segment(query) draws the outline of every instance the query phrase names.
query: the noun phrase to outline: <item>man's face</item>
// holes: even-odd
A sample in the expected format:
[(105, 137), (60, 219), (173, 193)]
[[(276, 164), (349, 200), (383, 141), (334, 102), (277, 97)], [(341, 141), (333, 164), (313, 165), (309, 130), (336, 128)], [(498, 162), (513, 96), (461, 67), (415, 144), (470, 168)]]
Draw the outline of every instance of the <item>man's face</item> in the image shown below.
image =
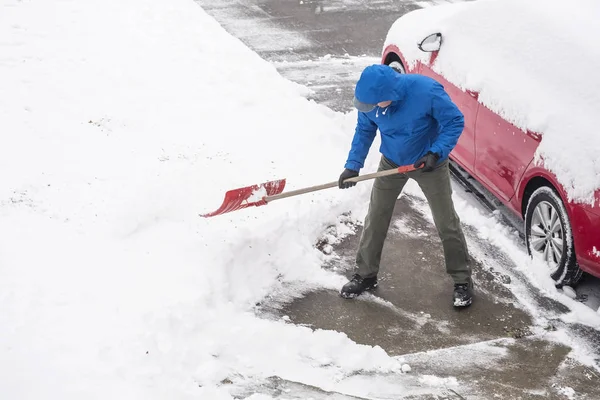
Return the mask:
[(379, 102), (377, 105), (382, 108), (388, 107), (392, 102), (393, 101), (382, 101), (384, 102)]

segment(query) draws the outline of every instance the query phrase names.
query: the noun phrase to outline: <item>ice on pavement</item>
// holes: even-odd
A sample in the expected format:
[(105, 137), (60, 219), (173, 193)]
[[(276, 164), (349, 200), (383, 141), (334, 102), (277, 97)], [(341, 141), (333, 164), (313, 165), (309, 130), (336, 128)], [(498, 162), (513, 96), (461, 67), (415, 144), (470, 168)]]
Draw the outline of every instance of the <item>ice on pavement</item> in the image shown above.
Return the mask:
[(600, 4), (593, 0), (581, 0), (569, 7), (559, 1), (531, 0), (486, 0), (443, 5), (415, 11), (402, 17), (394, 23), (384, 44), (397, 43), (410, 65), (418, 61), (428, 62), (430, 55), (419, 50), (416, 44), (431, 33), (441, 32), (443, 36), (443, 47), (432, 68), (462, 88), (479, 92), (479, 101), (521, 129), (542, 133), (543, 137), (537, 155), (565, 188), (570, 200), (594, 204), (594, 191), (600, 188), (600, 137), (597, 132), (597, 111), (600, 107), (600, 82), (596, 69), (600, 62), (597, 40), (600, 31), (595, 20), (600, 13)]
[(558, 387), (558, 393), (566, 397), (567, 399), (572, 400), (576, 399), (576, 393), (574, 389), (570, 387), (566, 386), (568, 387)]

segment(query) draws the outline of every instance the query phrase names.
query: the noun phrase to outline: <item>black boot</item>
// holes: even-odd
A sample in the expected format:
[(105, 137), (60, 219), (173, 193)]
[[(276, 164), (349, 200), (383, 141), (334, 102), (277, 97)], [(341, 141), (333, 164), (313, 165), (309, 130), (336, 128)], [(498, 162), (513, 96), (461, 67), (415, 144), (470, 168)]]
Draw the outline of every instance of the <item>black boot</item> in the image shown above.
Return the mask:
[(453, 303), (454, 307), (466, 307), (472, 304), (473, 292), (472, 284), (454, 284)]
[(367, 290), (373, 289), (377, 287), (377, 277), (367, 278), (363, 278), (359, 275), (355, 274), (349, 282), (343, 286), (341, 290), (340, 295), (345, 298), (353, 298), (359, 295), (363, 292)]

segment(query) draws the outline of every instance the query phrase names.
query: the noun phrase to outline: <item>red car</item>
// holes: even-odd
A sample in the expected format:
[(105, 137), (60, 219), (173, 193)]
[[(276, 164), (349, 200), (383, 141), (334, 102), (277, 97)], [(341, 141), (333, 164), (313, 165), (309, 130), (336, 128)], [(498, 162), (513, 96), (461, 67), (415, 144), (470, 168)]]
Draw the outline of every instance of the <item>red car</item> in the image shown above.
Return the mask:
[[(394, 68), (401, 73), (417, 73), (431, 77), (440, 82), (465, 116), (465, 128), (450, 158), (490, 192), (523, 221), (526, 245), (530, 255), (544, 260), (548, 265), (549, 273), (558, 286), (576, 284), (584, 271), (600, 278), (600, 190), (595, 190), (595, 204), (569, 201), (568, 193), (555, 175), (542, 165), (533, 162), (536, 151), (545, 137), (543, 132), (524, 131), (511, 123), (480, 101), (478, 92), (460, 89), (457, 85), (434, 71), (435, 61), (443, 54), (446, 37), (435, 30), (428, 35), (421, 34), (417, 41), (394, 40), (394, 35), (389, 34), (383, 49), (381, 62)], [(416, 60), (407, 60), (406, 52), (415, 53), (415, 48), (407, 49), (407, 43), (431, 55)], [(403, 22), (401, 17), (390, 30), (398, 28)], [(456, 51), (460, 44), (455, 41), (451, 50)], [(577, 160), (573, 160), (573, 168), (577, 168)], [(409, 22), (415, 26), (422, 26), (414, 23), (414, 18)]]

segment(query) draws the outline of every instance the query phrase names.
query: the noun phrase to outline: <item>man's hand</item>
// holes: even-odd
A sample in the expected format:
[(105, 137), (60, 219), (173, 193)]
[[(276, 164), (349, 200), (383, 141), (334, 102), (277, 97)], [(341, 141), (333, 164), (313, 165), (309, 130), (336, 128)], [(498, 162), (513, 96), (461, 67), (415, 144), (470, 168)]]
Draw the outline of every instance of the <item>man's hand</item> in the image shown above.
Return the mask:
[(423, 172), (429, 172), (433, 170), (437, 164), (437, 163), (439, 159), (439, 155), (430, 151), (414, 164), (415, 169), (416, 168), (421, 168), (423, 165)]
[(356, 177), (360, 174), (358, 172), (353, 170), (347, 169), (345, 169), (342, 173), (339, 178), (338, 184), (340, 189), (346, 189), (352, 187), (356, 185), (356, 182), (345, 182), (343, 181), (349, 178)]

